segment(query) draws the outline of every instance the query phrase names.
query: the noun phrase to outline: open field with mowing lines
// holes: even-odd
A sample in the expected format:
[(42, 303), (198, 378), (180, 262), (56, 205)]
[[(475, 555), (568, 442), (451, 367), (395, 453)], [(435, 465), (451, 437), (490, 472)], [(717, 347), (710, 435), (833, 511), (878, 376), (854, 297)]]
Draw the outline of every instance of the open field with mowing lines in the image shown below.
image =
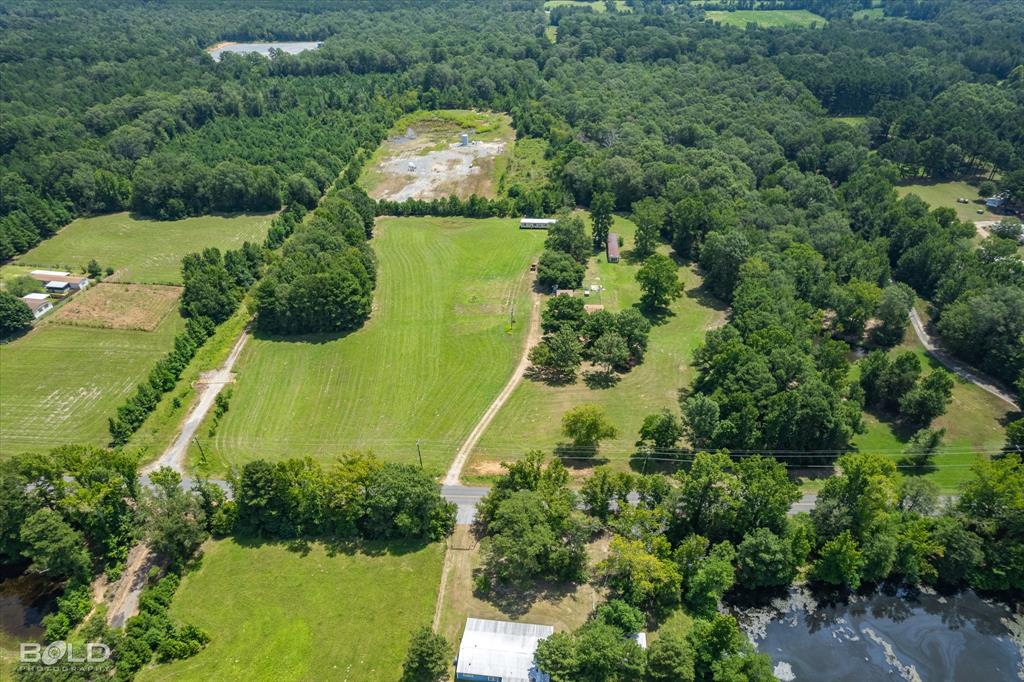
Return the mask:
[(228, 540), (206, 543), (201, 568), (185, 576), (171, 606), (171, 617), (203, 627), (211, 636), (211, 642), (195, 657), (143, 670), (138, 679), (146, 682), (180, 680), (272, 680), (283, 682), (306, 680), (334, 680), (338, 682), (392, 682), (399, 678), (409, 639), (416, 628), (430, 623), (436, 599), (444, 552), (443, 545), (369, 544), (362, 551), (344, 546), (336, 551), (316, 543), (300, 550), (281, 543), (247, 547)]
[(24, 451), (37, 451), (68, 443), (104, 445), (109, 441), (107, 421), (122, 401), (149, 372), (155, 361), (171, 349), (173, 336), (185, 325), (179, 315), (174, 311), (152, 332), (132, 330), (106, 329), (65, 325), (46, 319), (28, 334), (0, 347), (0, 455), (9, 456)]
[[(572, 407), (585, 403), (602, 405), (619, 431), (619, 437), (602, 444), (598, 459), (605, 453), (617, 464), (626, 467), (628, 455), (633, 452), (638, 430), (645, 416), (666, 407), (678, 412), (677, 391), (693, 380), (689, 364), (694, 350), (703, 339), (707, 329), (724, 321), (724, 309), (716, 302), (705, 297), (700, 289), (700, 277), (689, 267), (679, 271), (686, 293), (672, 305), (673, 315), (652, 329), (644, 363), (625, 374), (612, 388), (589, 388), (581, 374), (574, 385), (552, 386), (538, 381), (524, 380), (484, 434), (464, 473), (464, 479), (478, 480), (502, 473), (497, 462), (518, 458), (527, 449), (540, 448), (549, 452), (564, 439), (560, 433), (562, 415)], [(640, 291), (634, 277), (639, 265), (628, 260), (636, 226), (617, 215), (612, 230), (625, 237), (624, 258), (619, 264), (608, 264), (604, 252), (592, 258), (584, 284), (600, 283), (606, 290), (586, 302), (603, 304), (609, 311), (617, 311), (633, 305), (639, 300)]]
[(172, 286), (108, 283), (104, 282), (95, 285), (75, 296), (58, 310), (53, 316), (54, 321), (62, 324), (113, 329), (132, 329), (144, 331), (154, 331), (166, 316), (174, 310), (181, 294), (181, 288)]
[[(979, 197), (978, 188), (965, 182), (947, 182), (941, 183), (929, 181), (915, 183), (908, 183), (897, 186), (897, 192), (902, 197), (912, 193), (917, 195), (934, 209), (940, 208), (951, 208), (955, 210), (959, 219), (965, 222), (986, 221), (998, 221), (1003, 217), (993, 213), (986, 208), (984, 198)], [(958, 203), (957, 199), (961, 197), (967, 199), (969, 203), (965, 204)]]
[(807, 10), (801, 9), (797, 10), (747, 10), (725, 11), (709, 11), (705, 13), (706, 18), (710, 21), (740, 28), (744, 28), (750, 23), (754, 23), (763, 28), (794, 26), (809, 27), (816, 24), (819, 28), (828, 23), (826, 19)]
[(55, 235), (16, 259), (16, 265), (68, 270), (73, 271), (81, 270), (90, 259), (96, 259), (103, 268), (112, 267), (116, 270), (113, 281), (153, 284), (181, 284), (180, 261), (185, 254), (209, 247), (224, 249), (239, 248), (244, 241), (263, 242), (274, 214), (259, 214), (231, 216), (204, 216), (172, 221), (136, 219), (125, 212), (75, 220)]
[[(240, 359), (230, 408), (205, 451), (215, 471), (259, 456), (272, 459), (308, 455), (324, 460), (354, 448), (369, 448), (388, 459), (416, 462), (416, 439), (423, 439), (423, 461), (429, 472), (441, 473), (468, 432), (506, 382), (521, 353), (529, 301), (528, 266), (542, 249), (543, 232), (519, 230), (514, 219), (387, 218), (379, 220), (373, 246), (380, 260), (373, 315), (364, 328), (348, 335), (289, 339), (253, 338)], [(514, 328), (508, 332), (510, 300), (521, 313)]]

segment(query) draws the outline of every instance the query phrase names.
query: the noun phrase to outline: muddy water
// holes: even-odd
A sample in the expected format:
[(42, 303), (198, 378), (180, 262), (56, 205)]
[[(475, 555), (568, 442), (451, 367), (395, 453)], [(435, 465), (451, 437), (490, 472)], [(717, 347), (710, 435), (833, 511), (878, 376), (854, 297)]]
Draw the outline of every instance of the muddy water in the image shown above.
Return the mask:
[(55, 608), (56, 597), (60, 594), (59, 586), (38, 576), (25, 575), (0, 581), (0, 641), (26, 642), (39, 640), (44, 632), (41, 626), (42, 618)]
[(802, 591), (793, 591), (788, 599), (777, 599), (768, 609), (749, 608), (734, 612), (761, 651), (771, 656), (778, 679), (796, 681), (889, 682), (903, 680), (910, 682), (992, 682), (1024, 680), (1024, 609), (1018, 607), (1016, 613), (1006, 606), (983, 599), (969, 591), (950, 596), (902, 592), (851, 597), (842, 602), (821, 601)]
[(234, 43), (209, 51), (215, 61), (219, 61), (223, 52), (231, 52), (241, 54), (256, 53), (267, 57), (272, 49), (278, 49), (290, 54), (296, 54), (303, 51), (319, 48), (320, 42), (271, 42), (267, 43)]

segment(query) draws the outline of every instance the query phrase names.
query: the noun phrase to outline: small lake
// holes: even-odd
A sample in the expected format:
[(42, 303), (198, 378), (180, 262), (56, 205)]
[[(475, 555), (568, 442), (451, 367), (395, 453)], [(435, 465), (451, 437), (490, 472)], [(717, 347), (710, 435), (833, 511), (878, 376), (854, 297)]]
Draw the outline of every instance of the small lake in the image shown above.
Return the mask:
[(60, 595), (60, 586), (37, 575), (25, 575), (0, 581), (0, 641), (28, 642), (41, 640), (44, 631), (41, 625), (42, 618), (55, 608), (56, 597)]
[(777, 679), (798, 682), (827, 680), (841, 682), (1011, 682), (1024, 680), (1024, 610), (1013, 611), (1005, 605), (989, 601), (970, 591), (947, 596), (932, 593), (880, 592), (866, 596), (854, 595), (843, 601), (821, 601), (802, 590), (792, 590), (788, 599), (778, 599), (767, 608), (734, 609), (733, 613), (761, 651), (771, 656)]
[(295, 54), (308, 50), (314, 50), (320, 47), (321, 42), (267, 42), (265, 43), (234, 43), (213, 49), (209, 52), (215, 61), (220, 61), (221, 55), (226, 52), (242, 54), (256, 53), (268, 57), (272, 49), (277, 49), (290, 54)]

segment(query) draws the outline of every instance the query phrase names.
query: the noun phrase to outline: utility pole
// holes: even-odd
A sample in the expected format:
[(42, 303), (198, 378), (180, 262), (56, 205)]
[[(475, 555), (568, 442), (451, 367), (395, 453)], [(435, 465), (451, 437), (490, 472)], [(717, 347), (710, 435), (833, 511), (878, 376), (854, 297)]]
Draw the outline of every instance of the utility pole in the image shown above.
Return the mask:
[(423, 468), (422, 456), (420, 446), (420, 441), (421, 440), (417, 439), (416, 444), (416, 446), (419, 462), (421, 469)]
[(207, 458), (203, 449), (201, 445), (196, 436), (193, 435), (192, 439), (195, 444), (199, 449), (201, 454), (201, 461), (204, 465), (208, 463)]

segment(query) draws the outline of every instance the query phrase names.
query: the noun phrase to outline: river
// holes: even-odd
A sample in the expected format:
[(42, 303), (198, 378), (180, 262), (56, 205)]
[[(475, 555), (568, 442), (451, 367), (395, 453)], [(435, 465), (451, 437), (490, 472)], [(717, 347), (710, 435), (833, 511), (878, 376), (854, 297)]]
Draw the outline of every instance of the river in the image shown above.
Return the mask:
[(793, 589), (787, 598), (778, 598), (768, 607), (736, 608), (732, 610), (759, 650), (771, 656), (778, 679), (787, 681), (888, 682), (903, 680), (910, 682), (995, 682), (1024, 680), (1024, 609), (1012, 610), (1005, 605), (984, 599), (971, 591), (945, 596), (930, 592), (884, 591), (865, 596), (853, 595), (843, 600), (817, 598), (803, 589)]

